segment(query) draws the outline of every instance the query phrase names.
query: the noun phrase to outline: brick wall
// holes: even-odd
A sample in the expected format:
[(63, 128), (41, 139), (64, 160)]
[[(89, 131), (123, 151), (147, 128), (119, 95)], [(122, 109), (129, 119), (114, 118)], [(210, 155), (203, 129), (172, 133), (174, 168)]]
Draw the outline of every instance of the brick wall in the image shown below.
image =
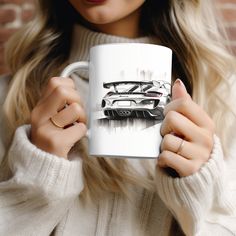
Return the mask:
[(24, 24), (32, 19), (34, 10), (34, 0), (0, 0), (0, 74), (3, 74), (7, 72), (7, 69), (4, 62), (4, 45), (12, 34), (20, 27)]
[(230, 41), (230, 45), (232, 48), (235, 55), (236, 55), (236, 0), (212, 0), (215, 1), (218, 3), (218, 7), (221, 11), (223, 16), (224, 22), (224, 26), (225, 24), (229, 37)]
[[(7, 69), (5, 65), (3, 56), (4, 52), (4, 44), (13, 33), (23, 24), (29, 21), (33, 17), (34, 7), (34, 0), (0, 0), (0, 74), (3, 74), (7, 72)], [(230, 40), (230, 44), (233, 48), (236, 56), (236, 0), (212, 0), (216, 1), (217, 5), (223, 13), (224, 19), (224, 23), (226, 26), (229, 33)]]

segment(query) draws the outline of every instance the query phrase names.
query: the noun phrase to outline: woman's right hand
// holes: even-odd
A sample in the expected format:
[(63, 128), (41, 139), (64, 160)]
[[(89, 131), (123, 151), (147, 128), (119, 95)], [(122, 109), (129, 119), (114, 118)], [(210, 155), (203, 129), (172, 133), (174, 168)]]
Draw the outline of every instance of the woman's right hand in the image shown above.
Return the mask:
[[(80, 97), (75, 89), (75, 85), (72, 79), (68, 78), (53, 77), (49, 81), (41, 97), (31, 114), (31, 142), (39, 148), (45, 151), (58, 156), (66, 158), (70, 150), (74, 145), (78, 141), (85, 135), (87, 130), (86, 125), (86, 114), (81, 102)], [(65, 107), (66, 103), (69, 105)], [(62, 127), (57, 127), (58, 125)]]

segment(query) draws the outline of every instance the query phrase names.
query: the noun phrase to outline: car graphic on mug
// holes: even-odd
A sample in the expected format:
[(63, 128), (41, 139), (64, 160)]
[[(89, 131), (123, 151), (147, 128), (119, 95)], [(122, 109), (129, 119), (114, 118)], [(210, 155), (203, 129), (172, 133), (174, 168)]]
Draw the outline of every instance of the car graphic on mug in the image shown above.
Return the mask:
[(150, 81), (118, 81), (106, 83), (103, 83), (103, 87), (109, 90), (103, 98), (101, 104), (102, 109), (104, 114), (106, 118), (111, 119), (119, 119), (131, 117), (134, 118), (141, 118), (150, 119), (163, 120), (164, 116), (163, 114), (163, 110), (165, 106), (170, 100), (171, 84), (165, 81), (159, 80), (154, 80)]

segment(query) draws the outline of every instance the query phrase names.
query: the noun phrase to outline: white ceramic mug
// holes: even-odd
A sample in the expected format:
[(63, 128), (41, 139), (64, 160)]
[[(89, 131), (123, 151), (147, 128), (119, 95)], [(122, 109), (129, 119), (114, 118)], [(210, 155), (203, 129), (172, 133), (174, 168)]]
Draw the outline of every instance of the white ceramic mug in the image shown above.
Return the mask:
[(90, 57), (89, 62), (76, 62), (66, 67), (60, 76), (65, 77), (69, 77), (73, 72), (86, 68), (89, 72), (89, 121), (88, 125), (89, 129), (89, 154), (92, 155), (109, 157), (150, 158), (157, 158), (161, 141), (160, 128), (163, 117), (163, 109), (170, 99), (171, 87), (171, 76), (172, 52), (169, 48), (152, 44), (131, 43), (109, 44), (95, 46), (90, 49)]

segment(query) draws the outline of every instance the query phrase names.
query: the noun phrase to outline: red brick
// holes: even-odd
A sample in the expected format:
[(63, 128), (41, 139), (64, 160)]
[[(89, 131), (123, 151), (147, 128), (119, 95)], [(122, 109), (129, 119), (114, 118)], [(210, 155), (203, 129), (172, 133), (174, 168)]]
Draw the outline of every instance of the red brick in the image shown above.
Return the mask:
[(226, 30), (228, 34), (230, 40), (232, 41), (236, 40), (236, 26), (234, 27), (227, 27)]
[(34, 9), (26, 9), (22, 11), (21, 16), (22, 20), (24, 23), (28, 22), (33, 19), (34, 13)]
[(5, 3), (16, 4), (21, 4), (30, 2), (31, 3), (35, 2), (35, 0), (0, 0), (0, 4), (3, 3), (1, 4)]
[(236, 0), (217, 0), (217, 2), (221, 4), (225, 4), (229, 3), (234, 4), (235, 3), (236, 5)]
[(235, 56), (236, 56), (236, 46), (232, 46), (232, 49)]
[(5, 42), (9, 39), (11, 35), (17, 31), (17, 29), (10, 29), (4, 28), (0, 28), (0, 43)]
[(0, 24), (3, 24), (14, 21), (16, 17), (16, 14), (14, 10), (10, 9), (0, 9)]
[(234, 9), (223, 9), (222, 12), (223, 17), (226, 22), (236, 22), (236, 8)]

